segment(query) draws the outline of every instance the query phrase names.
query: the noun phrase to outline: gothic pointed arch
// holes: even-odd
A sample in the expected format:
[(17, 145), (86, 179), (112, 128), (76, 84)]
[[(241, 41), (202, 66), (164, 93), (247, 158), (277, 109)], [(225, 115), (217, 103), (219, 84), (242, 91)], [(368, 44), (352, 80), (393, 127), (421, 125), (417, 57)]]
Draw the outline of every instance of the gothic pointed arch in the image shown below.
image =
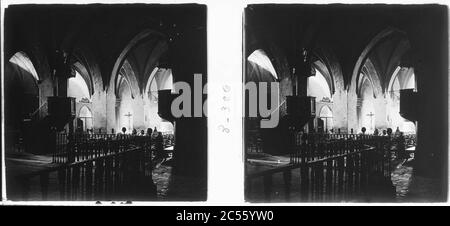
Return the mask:
[[(362, 70), (363, 70), (366, 63), (370, 55), (375, 48), (382, 42), (387, 39), (398, 36), (405, 36), (404, 32), (392, 27), (388, 27), (380, 32), (371, 39), (367, 44), (359, 56), (353, 68), (353, 71), (351, 77), (350, 83), (348, 87), (349, 92), (355, 92), (357, 85), (358, 80)], [(369, 65), (369, 69), (374, 68), (373, 64), (371, 61), (372, 65)], [(380, 80), (380, 78), (377, 79)]]
[(341, 66), (339, 62), (337, 57), (331, 49), (324, 45), (318, 43), (318, 47), (313, 50), (313, 65), (326, 79), (329, 85), (331, 90), (331, 94), (334, 95), (337, 90), (342, 90), (344, 86), (344, 80)]
[[(149, 29), (145, 29), (133, 37), (126, 45), (122, 50), (116, 60), (113, 66), (109, 85), (107, 88), (107, 90), (111, 88), (116, 88), (114, 85), (117, 79), (117, 76), (129, 54), (139, 45), (143, 43), (148, 40), (157, 39), (164, 39), (167, 37), (160, 32), (153, 30)], [(137, 82), (137, 87), (136, 91), (142, 92), (144, 87)], [(145, 71), (145, 66), (148, 62), (142, 64)], [(138, 70), (140, 69), (139, 66), (133, 67)], [(137, 77), (135, 81), (138, 81)], [(136, 62), (130, 63), (135, 64)]]

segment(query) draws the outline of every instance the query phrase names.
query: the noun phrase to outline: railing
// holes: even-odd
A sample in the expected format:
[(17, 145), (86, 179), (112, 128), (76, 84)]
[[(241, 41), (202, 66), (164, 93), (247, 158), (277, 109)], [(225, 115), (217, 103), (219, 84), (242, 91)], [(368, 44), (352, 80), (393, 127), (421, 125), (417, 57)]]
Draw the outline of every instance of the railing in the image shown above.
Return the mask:
[(391, 168), (389, 154), (384, 147), (386, 138), (381, 137), (374, 137), (365, 139), (335, 141), (324, 143), (304, 144), (298, 147), (292, 155), (290, 164), (284, 166), (261, 171), (246, 175), (246, 198), (255, 201), (262, 199), (266, 201), (272, 201), (275, 195), (284, 194), (283, 201), (328, 201), (363, 200), (388, 194), (392, 191), (389, 185)]
[(261, 136), (257, 130), (252, 130), (250, 131), (246, 131), (247, 135), (246, 136), (246, 152), (249, 153), (259, 153), (263, 152), (263, 148)]
[(295, 135), (296, 144), (298, 145), (302, 143), (315, 143), (326, 142), (332, 140), (349, 140), (368, 139), (376, 136), (371, 135), (357, 134), (351, 134), (341, 133), (337, 134), (317, 133), (308, 133), (296, 132)]
[(355, 151), (360, 150), (368, 146), (376, 146), (378, 142), (382, 140), (384, 141), (388, 140), (382, 137), (377, 137), (365, 135), (361, 135), (343, 139), (328, 139), (322, 138), (318, 140), (313, 139), (308, 141), (310, 142), (296, 143), (294, 149), (290, 155), (290, 164), (296, 164), (305, 163), (316, 160), (338, 156), (351, 153)]
[[(122, 146), (116, 145), (108, 153), (88, 159), (68, 164), (66, 164), (23, 176), (18, 177), (17, 181), (21, 186), (21, 192), (22, 200), (29, 200), (32, 190), (31, 198), (36, 200), (49, 200), (49, 195), (51, 200), (146, 200), (150, 200), (156, 197), (156, 189), (152, 181), (151, 154), (147, 149), (140, 147), (129, 148), (126, 150), (121, 150)], [(29, 189), (32, 184), (40, 189)]]
[(55, 149), (51, 159), (55, 163), (70, 163), (95, 158), (106, 155), (113, 154), (127, 150), (135, 145), (149, 151), (151, 148), (151, 138), (148, 136), (116, 135), (112, 134), (77, 134), (70, 136), (64, 133), (57, 133), (56, 138)]
[(417, 139), (416, 134), (405, 134), (404, 137), (405, 142), (405, 146), (406, 148), (410, 147), (418, 145), (417, 144)]
[(174, 146), (175, 142), (174, 134), (170, 133), (163, 133), (162, 135), (163, 137), (164, 147)]
[(337, 134), (305, 133), (295, 133), (296, 145), (305, 144), (309, 144), (324, 143), (341, 140), (367, 140), (376, 139), (380, 138), (385, 139), (385, 145), (390, 147), (385, 147), (394, 153), (403, 152), (408, 148), (416, 146), (416, 134), (407, 134), (400, 136), (393, 134), (389, 137), (390, 136), (377, 136), (369, 134)]

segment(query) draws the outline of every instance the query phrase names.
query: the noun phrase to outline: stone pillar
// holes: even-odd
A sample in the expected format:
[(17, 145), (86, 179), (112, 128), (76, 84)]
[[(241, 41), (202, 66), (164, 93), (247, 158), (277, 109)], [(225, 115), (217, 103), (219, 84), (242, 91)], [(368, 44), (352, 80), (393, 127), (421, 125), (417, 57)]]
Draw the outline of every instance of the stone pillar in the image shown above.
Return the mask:
[(387, 127), (387, 119), (386, 117), (387, 113), (386, 108), (387, 102), (385, 97), (384, 96), (380, 96), (374, 99), (374, 106), (375, 110), (374, 114), (375, 114), (374, 118), (375, 122), (375, 128), (378, 128), (379, 130)]
[(333, 112), (333, 129), (337, 132), (339, 128), (343, 133), (347, 131), (347, 95), (345, 90), (339, 90), (341, 89), (337, 90), (336, 91), (332, 97), (333, 99), (332, 114)]
[(353, 92), (351, 89), (348, 93), (347, 104), (347, 113), (348, 125), (347, 127), (349, 132), (352, 129), (356, 132), (359, 127), (358, 124), (358, 115), (357, 106), (358, 98), (356, 94), (356, 92)]
[[(448, 12), (446, 7), (434, 7), (426, 11), (430, 13), (421, 20), (416, 29), (410, 33), (415, 34), (411, 39), (411, 46), (417, 53), (418, 59), (414, 66), (417, 81), (418, 99), (417, 103), (418, 117), (418, 124), (417, 143), (414, 168), (416, 173), (420, 175), (437, 178), (441, 184), (441, 189), (442, 200), (446, 200), (446, 196), (448, 184), (448, 31)], [(432, 24), (436, 26), (429, 26)]]
[(107, 131), (107, 117), (106, 110), (107, 112), (106, 106), (107, 108), (106, 97), (106, 91), (96, 90), (91, 99), (92, 99), (92, 105), (93, 123), (94, 129), (96, 133), (101, 129), (102, 133), (110, 133), (110, 131)]
[[(296, 85), (296, 91), (295, 96), (304, 97), (308, 96), (307, 90), (308, 80), (309, 76), (314, 76), (311, 63), (311, 52), (305, 48), (296, 51), (294, 62), (294, 76), (297, 82)], [(309, 117), (304, 119), (300, 120), (303, 128), (308, 124), (308, 131), (312, 131), (309, 125), (314, 125), (314, 118), (310, 118), (309, 112), (306, 117)], [(316, 109), (316, 113), (317, 115), (320, 109)], [(299, 117), (301, 116), (295, 115), (293, 117)], [(298, 130), (302, 128), (296, 128)], [(281, 133), (277, 132), (279, 136), (279, 134)], [(315, 106), (317, 105), (312, 105)], [(297, 125), (298, 127), (298, 122)], [(282, 139), (277, 139), (280, 140)]]
[(116, 127), (117, 127), (116, 123), (117, 115), (118, 114), (117, 109), (116, 96), (114, 92), (114, 87), (109, 87), (106, 92), (106, 125), (108, 133), (111, 133), (112, 129), (114, 129), (116, 134), (118, 132)]
[(71, 69), (69, 65), (68, 64), (68, 57), (66, 53), (57, 50), (55, 53), (55, 75), (57, 82), (57, 91), (56, 95), (60, 97), (67, 97), (68, 81), (68, 80), (71, 76)]
[(149, 94), (147, 93), (151, 91), (150, 90), (149, 88), (148, 92), (144, 92), (143, 95), (143, 111), (144, 127), (145, 127), (144, 131), (148, 130), (147, 129), (147, 128), (151, 128), (151, 126), (149, 126), (151, 121), (150, 115), (150, 111), (152, 110), (150, 106), (151, 106), (151, 101), (148, 96)]
[(207, 170), (207, 119), (204, 115), (201, 117), (194, 117), (194, 103), (200, 101), (203, 103), (206, 98), (205, 94), (201, 100), (194, 99), (196, 89), (202, 89), (202, 87), (194, 87), (194, 74), (202, 74), (202, 85), (206, 84), (207, 75), (206, 38), (205, 28), (188, 30), (172, 41), (169, 47), (170, 60), (172, 65), (172, 70), (174, 82), (185, 82), (189, 84), (191, 88), (191, 117), (183, 117), (175, 119), (175, 137), (174, 160), (174, 167), (173, 174), (179, 176), (186, 176), (191, 177), (196, 180), (201, 179), (206, 180)]
[(362, 105), (364, 100), (362, 98), (358, 97), (356, 99), (356, 116), (355, 121), (356, 119), (356, 125), (353, 129), (355, 130), (353, 131), (360, 131), (360, 129), (358, 129), (362, 127), (362, 117), (361, 113), (362, 109)]
[(310, 54), (307, 49), (303, 49), (300, 56), (294, 61), (298, 63), (295, 66), (295, 71), (294, 75), (297, 79), (296, 89), (297, 91), (297, 96), (307, 96), (307, 81), (308, 77), (313, 76), (312, 72)]
[(279, 110), (280, 114), (280, 118), (283, 118), (287, 113), (286, 100), (286, 96), (292, 96), (293, 94), (293, 82), (291, 78), (291, 76), (286, 76), (281, 80), (279, 85), (280, 89), (280, 105)]
[(134, 114), (133, 119), (133, 128), (137, 130), (138, 134), (140, 130), (142, 130), (146, 131), (145, 120), (145, 103), (143, 99), (143, 95), (139, 94), (133, 99), (133, 110)]
[[(68, 83), (68, 79), (75, 76), (69, 64), (69, 55), (61, 50), (56, 50), (54, 55), (55, 59), (55, 63), (54, 68), (57, 88), (55, 94), (59, 97), (67, 97)], [(66, 118), (63, 122), (68, 124), (69, 134), (75, 133), (74, 122), (73, 118)], [(68, 113), (68, 109), (63, 109), (65, 110), (59, 111), (63, 114)]]

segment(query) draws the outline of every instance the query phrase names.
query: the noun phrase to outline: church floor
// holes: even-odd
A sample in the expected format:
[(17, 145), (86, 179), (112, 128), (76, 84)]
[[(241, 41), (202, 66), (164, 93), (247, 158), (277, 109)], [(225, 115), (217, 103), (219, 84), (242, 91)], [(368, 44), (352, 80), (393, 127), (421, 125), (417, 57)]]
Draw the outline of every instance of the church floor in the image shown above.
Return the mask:
[(153, 180), (157, 187), (157, 199), (162, 201), (166, 199), (167, 199), (167, 195), (169, 187), (169, 179), (171, 174), (172, 168), (173, 167), (163, 164), (161, 164), (158, 168), (154, 169), (152, 173), (153, 177)]
[(408, 194), (405, 198), (405, 202), (443, 202), (447, 201), (441, 196), (443, 195), (439, 192), (441, 187), (439, 180), (431, 178), (421, 177), (423, 176), (417, 176), (413, 174), (410, 185)]
[(442, 202), (442, 196), (440, 192), (441, 188), (441, 185), (439, 180), (435, 178), (424, 177), (416, 174), (414, 171), (413, 163), (410, 161), (406, 161), (399, 165), (392, 175), (393, 182), (396, 186), (397, 190), (397, 201), (402, 202)]
[[(175, 181), (172, 175), (172, 168), (170, 161), (166, 162), (159, 162), (152, 172), (153, 181), (157, 189), (157, 196), (155, 201), (182, 200), (203, 200), (206, 195), (206, 180), (200, 180), (192, 178), (186, 178), (177, 176)], [(6, 155), (7, 192), (8, 200), (21, 201), (22, 197), (20, 192), (21, 188), (15, 179), (18, 176), (36, 172), (57, 166), (59, 165), (52, 163), (52, 157), (44, 155), (35, 155), (27, 153), (22, 153), (14, 152)], [(52, 172), (49, 176), (49, 187), (48, 200), (59, 200), (59, 194), (57, 186), (57, 174)], [(41, 193), (39, 187), (39, 179), (37, 178), (30, 181), (30, 191), (28, 201), (41, 201)], [(74, 199), (80, 201), (83, 199)]]
[(438, 179), (434, 178), (425, 177), (418, 175), (414, 172), (414, 156), (413, 152), (410, 152), (410, 159), (400, 162), (392, 173), (391, 176), (393, 184), (396, 188), (396, 202), (438, 202), (442, 201), (442, 196), (439, 191), (441, 190), (441, 186)]
[[(412, 202), (439, 201), (439, 182), (435, 179), (422, 177), (414, 174), (412, 163), (411, 164), (412, 158), (401, 161), (394, 161), (392, 162), (395, 167), (392, 171), (391, 176), (391, 180), (396, 192), (395, 199), (391, 202)], [(246, 168), (246, 173), (252, 173), (266, 170), (289, 164), (289, 158), (285, 156), (273, 156), (265, 154), (253, 154), (247, 159)], [(274, 184), (272, 202), (285, 202), (283, 188), (283, 174), (274, 174), (273, 183)], [(257, 180), (251, 183), (254, 190), (247, 201), (254, 202), (254, 201), (259, 202), (264, 200), (262, 180)], [(299, 181), (295, 179), (300, 177), (298, 170), (294, 170), (292, 176), (293, 180), (292, 181), (291, 202), (300, 202)], [(359, 201), (359, 200), (350, 198), (348, 199), (341, 199), (348, 202)]]
[(396, 201), (400, 202), (404, 202), (409, 191), (409, 187), (410, 187), (413, 170), (412, 166), (408, 166), (404, 163), (400, 163), (394, 170), (391, 175), (391, 178), (392, 182), (396, 189)]
[[(7, 152), (5, 157), (6, 171), (6, 188), (7, 196), (8, 200), (15, 200), (19, 201), (23, 199), (20, 192), (22, 188), (17, 182), (16, 178), (23, 175), (34, 173), (50, 168), (58, 166), (58, 164), (52, 163), (52, 157), (44, 155), (36, 155), (28, 153), (22, 152)], [(33, 201), (39, 201), (41, 196), (38, 184), (39, 184), (39, 180), (37, 178), (31, 181), (30, 188), (30, 192), (28, 200)], [(56, 182), (56, 175), (50, 175), (49, 178), (50, 182)], [(57, 194), (50, 193), (49, 195), (50, 197), (54, 195), (57, 197)]]
[(156, 163), (152, 172), (153, 177), (153, 181), (157, 188), (157, 201), (201, 201), (206, 200), (207, 188), (207, 182), (206, 178), (175, 175), (173, 175), (173, 163), (170, 155), (169, 158), (162, 161), (155, 161)]
[(58, 164), (52, 164), (52, 156), (40, 155), (35, 155), (27, 153), (21, 152), (15, 152), (11, 153), (6, 153), (6, 164), (7, 170), (5, 174), (15, 176), (32, 173), (49, 168), (53, 167), (58, 166)]

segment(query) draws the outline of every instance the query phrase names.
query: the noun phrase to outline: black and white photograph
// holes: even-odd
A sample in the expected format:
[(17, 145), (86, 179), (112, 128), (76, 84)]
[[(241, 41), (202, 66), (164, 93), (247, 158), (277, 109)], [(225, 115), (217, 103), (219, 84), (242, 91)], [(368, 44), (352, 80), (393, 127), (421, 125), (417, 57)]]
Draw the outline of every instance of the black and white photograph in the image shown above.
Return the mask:
[(4, 13), (4, 89), (3, 102), (4, 148), (6, 184), (6, 200), (21, 201), (207, 201), (207, 120), (202, 107), (207, 95), (202, 89), (207, 80), (206, 31), (206, 6), (199, 4), (89, 4), (80, 5), (60, 4), (43, 4), (15, 5), (6, 6)]
[[(55, 206), (64, 213), (13, 210), (24, 215), (23, 220), (45, 219), (51, 223), (54, 216), (73, 221), (93, 222), (86, 219), (91, 215), (102, 222), (150, 224), (160, 220), (163, 224), (269, 224), (282, 225), (282, 221), (302, 223), (305, 217), (335, 224), (337, 220), (362, 224), (345, 213), (312, 209), (317, 218), (303, 210), (318, 206), (449, 206), (449, 167), (449, 3), (445, 0), (390, 0), (374, 2), (348, 0), (335, 2), (326, 0), (133, 0), (0, 0), (0, 46), (1, 166), (0, 207)], [(392, 211), (365, 211), (369, 220), (387, 220), (382, 216), (395, 215), (395, 220), (417, 219), (409, 209), (405, 215)], [(95, 210), (78, 214), (62, 206), (77, 206), (108, 209), (104, 216)], [(145, 206), (144, 214), (134, 210), (138, 206)], [(363, 216), (351, 210), (351, 216)]]
[(250, 202), (296, 202), (332, 203), (341, 202), (372, 203), (447, 202), (448, 185), (448, 7), (441, 5), (337, 4), (323, 5), (279, 4), (254, 4), (246, 6), (244, 16), (244, 52), (245, 112), (244, 121), (245, 165), (245, 201)]

